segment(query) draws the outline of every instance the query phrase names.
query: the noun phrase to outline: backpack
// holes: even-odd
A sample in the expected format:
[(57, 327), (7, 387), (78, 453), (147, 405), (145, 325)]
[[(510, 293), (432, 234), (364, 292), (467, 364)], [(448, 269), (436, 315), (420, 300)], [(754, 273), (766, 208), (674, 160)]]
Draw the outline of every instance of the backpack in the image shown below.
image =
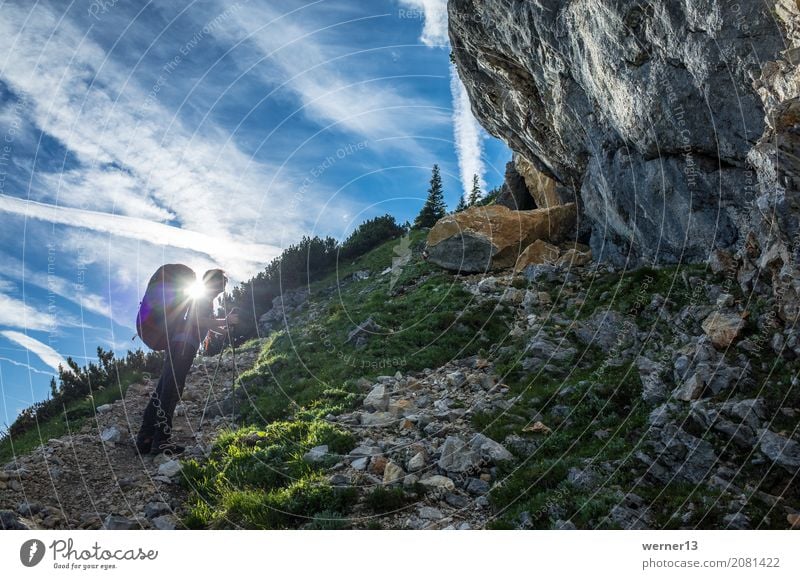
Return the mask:
[(175, 333), (176, 324), (184, 317), (191, 303), (187, 296), (186, 289), (196, 282), (196, 274), (191, 268), (182, 264), (165, 264), (158, 268), (149, 281), (139, 307), (136, 322), (137, 334), (147, 346), (153, 350), (166, 350), (169, 335)]

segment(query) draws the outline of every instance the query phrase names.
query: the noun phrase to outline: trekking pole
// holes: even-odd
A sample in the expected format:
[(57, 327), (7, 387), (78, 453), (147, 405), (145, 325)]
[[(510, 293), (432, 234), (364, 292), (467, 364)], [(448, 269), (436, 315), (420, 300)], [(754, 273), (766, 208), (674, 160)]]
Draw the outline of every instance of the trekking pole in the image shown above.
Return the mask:
[[(238, 378), (238, 371), (236, 362), (235, 341), (235, 324), (226, 324), (226, 331), (232, 350), (232, 359), (234, 376), (233, 377), (231, 389), (231, 404), (232, 408), (231, 417), (231, 422), (234, 427), (237, 425), (236, 414), (236, 382)], [(225, 293), (223, 293), (222, 298), (223, 304), (223, 308), (227, 316), (233, 313), (238, 315), (238, 308), (235, 307), (228, 311)]]
[[(234, 375), (232, 383), (232, 421), (235, 427), (237, 423), (235, 411), (236, 409), (236, 396), (235, 392), (236, 388), (236, 383), (238, 379), (238, 371), (236, 362), (235, 339), (229, 336), (229, 340), (232, 350), (232, 358)], [(233, 331), (235, 336), (235, 325), (231, 325), (229, 332)]]
[(214, 383), (215, 383), (220, 366), (225, 347), (225, 340), (229, 337), (226, 335), (223, 340), (219, 355), (217, 357), (217, 362), (215, 370), (210, 384), (209, 389), (199, 424), (198, 428), (199, 430), (202, 426), (210, 397), (213, 390)]

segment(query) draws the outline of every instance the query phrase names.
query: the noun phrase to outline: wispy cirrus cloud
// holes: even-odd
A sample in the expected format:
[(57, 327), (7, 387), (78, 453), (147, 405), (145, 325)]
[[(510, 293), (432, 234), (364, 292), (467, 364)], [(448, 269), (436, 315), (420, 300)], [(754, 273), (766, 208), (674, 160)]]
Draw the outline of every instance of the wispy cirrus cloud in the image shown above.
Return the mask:
[(449, 46), (449, 40), (447, 22), (447, 0), (400, 0), (400, 5), (408, 8), (419, 14), (423, 20), (423, 27), (420, 39), (423, 43), (429, 46), (440, 46), (444, 47)]
[(455, 66), (451, 64), (451, 91), (453, 98), (453, 121), (456, 147), (464, 196), (468, 196), (472, 188), (474, 174), (478, 176), (478, 181), (482, 191), (486, 189), (484, 177), (485, 167), (483, 160), (482, 141), (483, 130), (471, 112), (469, 98), (465, 86), (458, 76)]
[[(251, 275), (277, 254), (275, 242), (285, 236), (292, 239), (303, 230), (303, 220), (312, 219), (314, 203), (324, 203), (325, 191), (320, 185), (298, 206), (290, 205), (296, 189), (291, 180), (291, 171), (255, 158), (240, 149), (227, 131), (208, 120), (190, 130), (175, 112), (157, 100), (148, 99), (149, 88), (138, 85), (112, 57), (86, 35), (86, 31), (45, 4), (27, 5), (6, 4), (0, 22), (0, 54), (14, 54), (2, 63), (0, 78), (19, 95), (24, 95), (26, 121), (62, 145), (72, 161), (69, 170), (35, 174), (31, 191), (9, 191), (0, 201), (0, 211), (98, 231), (147, 243), (165, 244), (209, 254), (242, 279)], [(268, 189), (264, 186), (279, 171), (284, 178), (272, 183)], [(253, 209), (265, 204), (272, 210), (263, 215)], [(336, 205), (324, 218), (336, 222)], [(248, 240), (243, 242), (238, 233), (247, 231)]]
[[(31, 300), (30, 291), (25, 299), (20, 299), (12, 294), (18, 294), (17, 284), (5, 279), (0, 279), (0, 326), (4, 326), (33, 331), (47, 331), (53, 335), (60, 334), (62, 327), (76, 327), (85, 326), (74, 316), (65, 312), (59, 312), (49, 304), (43, 308), (40, 304), (43, 300)], [(107, 313), (103, 300), (94, 294), (89, 294), (88, 299), (90, 305), (87, 309), (97, 309), (102, 316)], [(4, 265), (16, 263), (14, 259), (5, 256)], [(66, 295), (69, 290), (64, 286), (60, 288)], [(9, 271), (13, 272), (13, 268)]]
[(31, 193), (37, 197), (32, 200), (78, 207), (87, 208), (108, 213), (136, 216), (137, 218), (160, 222), (170, 221), (177, 217), (175, 213), (157, 204), (152, 195), (142, 191), (142, 181), (129, 171), (125, 171), (115, 166), (92, 166), (62, 171), (57, 173), (39, 173), (37, 186)]
[[(280, 252), (278, 247), (238, 241), (231, 236), (215, 236), (134, 217), (52, 205), (33, 201), (27, 201), (6, 195), (0, 195), (0, 211), (45, 221), (51, 223), (71, 226), (147, 242), (152, 244), (187, 249), (205, 254), (222, 263), (241, 262), (264, 263)], [(234, 269), (240, 276), (242, 271)]]
[(335, 21), (317, 21), (313, 10), (320, 2), (311, 2), (284, 13), (270, 6), (250, 4), (237, 11), (232, 19), (238, 28), (233, 34), (243, 37), (260, 51), (261, 57), (250, 66), (264, 75), (265, 80), (274, 83), (275, 78), (285, 79), (274, 91), (291, 91), (300, 99), (301, 105), (291, 114), (304, 114), (317, 120), (325, 127), (352, 133), (375, 143), (398, 148), (411, 155), (427, 155), (425, 151), (413, 137), (449, 120), (440, 107), (416, 95), (412, 97), (397, 88), (403, 77), (384, 79), (381, 75), (371, 74), (360, 67), (361, 48), (346, 42), (329, 40), (328, 35), (340, 29), (345, 34), (349, 27), (359, 24), (367, 27), (392, 15), (388, 13), (351, 18), (344, 14)]
[(20, 300), (10, 296), (0, 291), (0, 326), (4, 326), (32, 330), (48, 331), (53, 329), (57, 326), (52, 315)]
[(0, 357), (0, 361), (10, 364), (14, 366), (20, 367), (24, 368), (30, 372), (34, 373), (48, 376), (52, 376), (54, 372), (49, 372), (40, 370), (28, 364), (23, 363), (6, 357)]
[[(470, 194), (473, 182), (473, 175), (477, 175), (481, 189), (485, 192), (485, 165), (483, 161), (483, 153), (482, 140), (485, 133), (471, 111), (469, 98), (463, 83), (459, 77), (455, 66), (451, 65), (450, 70), (453, 113), (452, 118), (456, 151), (459, 163), (459, 169), (464, 197)], [(447, 19), (447, 0), (400, 0), (400, 4), (418, 12), (423, 18), (423, 26), (420, 41), (431, 47), (450, 48)]]
[(46, 344), (21, 332), (7, 330), (0, 332), (0, 334), (9, 340), (25, 348), (40, 359), (47, 365), (57, 371), (59, 366), (67, 367), (66, 360), (55, 350)]
[[(80, 306), (85, 310), (107, 318), (111, 316), (111, 309), (106, 299), (101, 296), (74, 282), (69, 281), (48, 270), (49, 264), (43, 269), (36, 269), (30, 264), (26, 267), (23, 261), (5, 253), (0, 253), (0, 261), (4, 264), (3, 273), (12, 278), (27, 285), (30, 284), (62, 298)], [(3, 291), (4, 284), (8, 287), (16, 287), (9, 282), (0, 279), (0, 291)]]

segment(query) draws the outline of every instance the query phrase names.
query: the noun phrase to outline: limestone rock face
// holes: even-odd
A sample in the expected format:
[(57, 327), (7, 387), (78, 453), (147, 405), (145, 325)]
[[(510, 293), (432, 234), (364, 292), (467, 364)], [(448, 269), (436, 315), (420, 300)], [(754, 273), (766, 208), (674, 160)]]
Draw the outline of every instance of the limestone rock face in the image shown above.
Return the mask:
[(537, 209), (526, 211), (513, 211), (504, 206), (494, 205), (483, 207), (471, 207), (461, 212), (443, 217), (429, 232), (427, 242), (430, 261), (447, 269), (465, 272), (478, 272), (509, 267), (513, 266), (522, 250), (539, 238), (556, 242), (566, 240), (575, 234), (576, 218), (576, 204), (565, 204), (546, 209)]
[(528, 210), (536, 208), (536, 204), (533, 197), (530, 193), (523, 177), (518, 171), (513, 160), (507, 163), (505, 173), (504, 182), (495, 204), (507, 207), (513, 210)]
[(778, 320), (786, 324), (795, 324), (800, 312), (800, 269), (797, 265), (797, 241), (800, 237), (800, 135), (797, 128), (800, 124), (800, 9), (794, 0), (779, 0), (770, 3), (776, 24), (784, 36), (785, 49), (777, 55), (771, 54), (764, 60), (760, 73), (753, 82), (765, 112), (765, 130), (746, 158), (754, 169), (755, 177), (743, 185), (749, 189), (755, 189), (757, 196), (749, 211), (748, 217), (753, 226), (735, 257), (738, 268), (737, 280), (744, 291), (762, 294), (769, 290), (763, 280), (768, 280), (777, 301)]
[[(449, 34), (458, 71), (468, 91), (473, 111), (483, 126), (543, 173), (578, 195), (580, 214), (592, 223), (591, 247), (596, 259), (625, 263), (629, 253), (635, 262), (704, 261), (713, 248), (737, 248), (754, 223), (748, 208), (764, 178), (747, 164), (748, 153), (766, 130), (765, 117), (777, 103), (796, 96), (797, 68), (781, 56), (798, 28), (796, 2), (699, 0), (653, 3), (625, 0), (610, 3), (604, 0), (448, 0)], [(761, 159), (764, 176), (774, 163)], [(775, 159), (766, 141), (763, 154)], [(771, 66), (768, 78), (761, 68)]]
[(571, 196), (565, 188), (558, 185), (556, 181), (536, 168), (534, 164), (527, 160), (519, 154), (514, 154), (513, 161), (518, 173), (522, 176), (528, 191), (534, 200), (536, 208), (546, 208), (574, 201), (574, 196)]

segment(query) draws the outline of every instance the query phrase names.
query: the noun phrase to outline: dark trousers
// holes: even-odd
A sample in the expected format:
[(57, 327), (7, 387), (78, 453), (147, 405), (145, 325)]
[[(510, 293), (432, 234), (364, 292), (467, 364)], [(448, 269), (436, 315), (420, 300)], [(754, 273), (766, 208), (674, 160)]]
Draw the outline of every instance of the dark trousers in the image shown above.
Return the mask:
[(166, 350), (164, 363), (158, 384), (151, 395), (148, 405), (144, 411), (142, 424), (137, 437), (137, 442), (141, 442), (152, 437), (154, 447), (170, 440), (173, 414), (178, 401), (183, 391), (186, 377), (190, 369), (197, 351), (197, 345), (185, 342), (172, 342)]

